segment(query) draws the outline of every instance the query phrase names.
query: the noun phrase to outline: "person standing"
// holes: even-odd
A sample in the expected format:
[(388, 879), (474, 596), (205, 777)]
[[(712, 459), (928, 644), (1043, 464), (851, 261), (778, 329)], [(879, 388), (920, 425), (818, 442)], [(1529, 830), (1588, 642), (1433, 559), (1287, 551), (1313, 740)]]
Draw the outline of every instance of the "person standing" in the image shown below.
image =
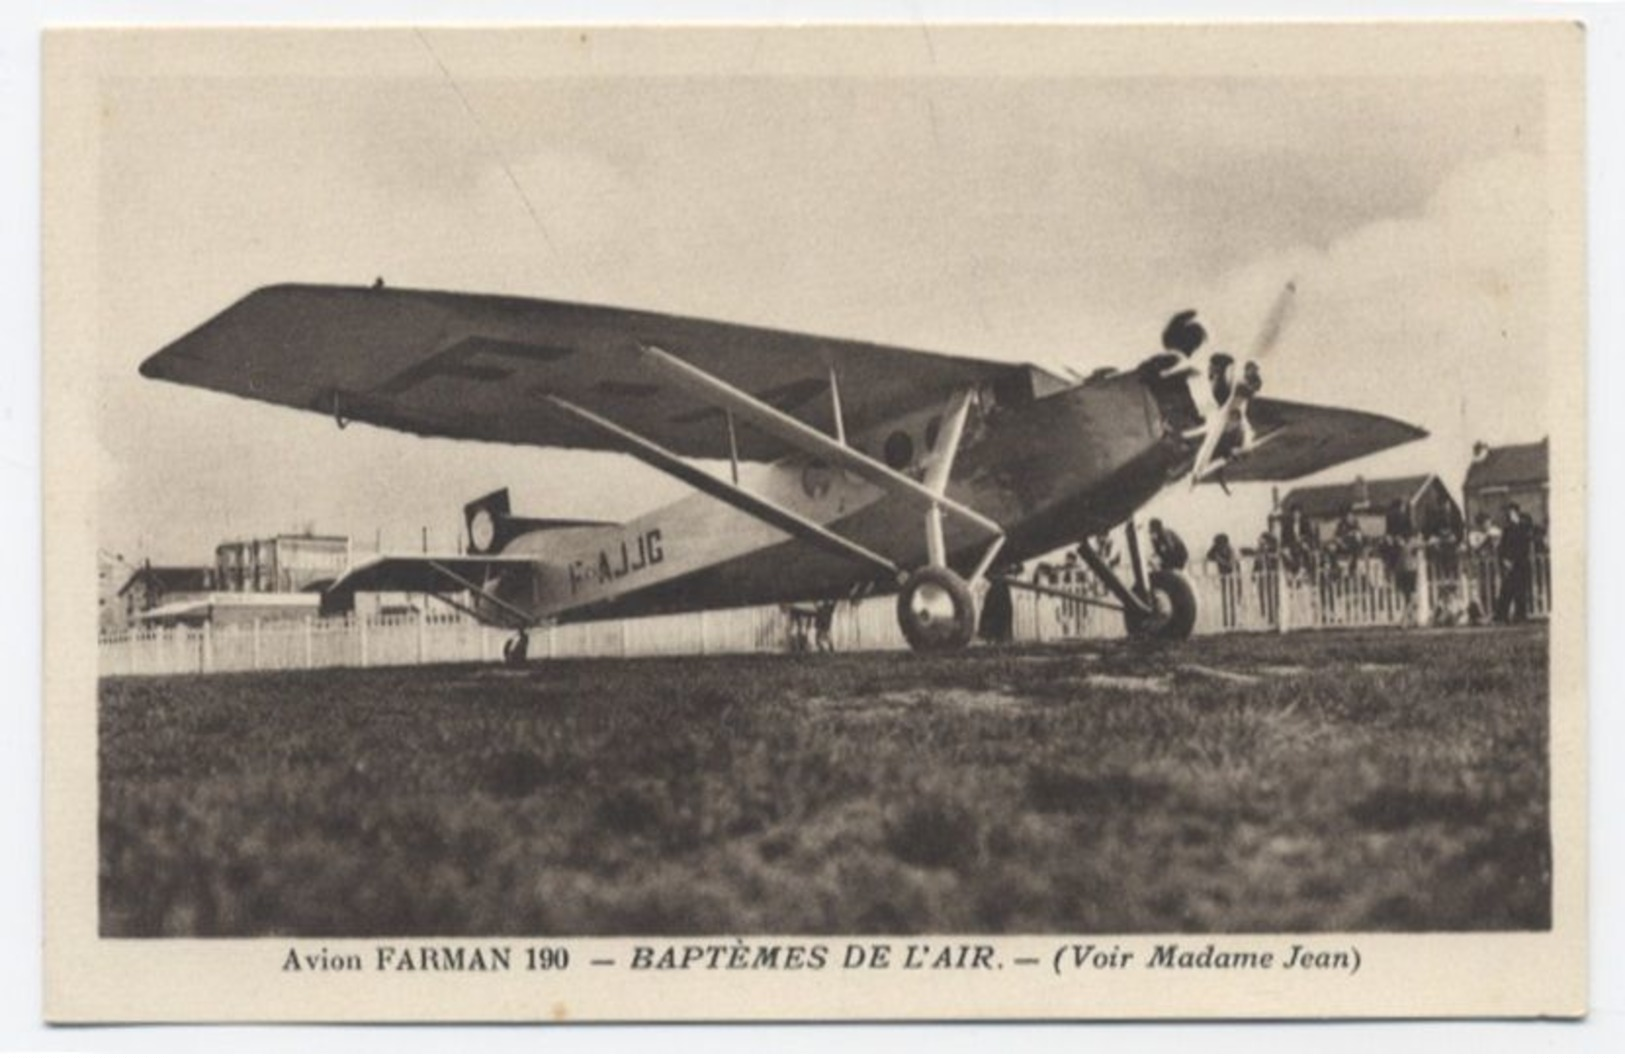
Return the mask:
[(1268, 626), (1273, 628), (1278, 626), (1278, 587), (1276, 581), (1280, 573), (1278, 540), (1267, 528), (1258, 538), (1254, 560), (1254, 573), (1261, 610)]
[(1503, 623), (1515, 623), (1528, 619), (1532, 608), (1532, 554), (1534, 543), (1534, 535), (1531, 523), (1523, 517), (1519, 504), (1509, 502), (1504, 509), (1504, 519), (1498, 551), (1503, 577), (1495, 608), (1496, 620)]
[(1307, 526), (1300, 507), (1293, 505), (1284, 512), (1281, 518), (1281, 530), (1280, 537), (1282, 553), (1293, 555), (1295, 565), (1304, 547)]
[(1401, 624), (1406, 627), (1412, 626), (1416, 620), (1417, 558), (1413, 544), (1414, 533), (1408, 508), (1402, 499), (1394, 498), (1388, 508), (1385, 521), (1384, 554), (1391, 582), (1403, 600)]
[(814, 615), (815, 647), (818, 652), (835, 652), (832, 636), (833, 621), (837, 606), (837, 600), (823, 600), (817, 604)]
[(1218, 532), (1214, 538), (1206, 557), (1208, 562), (1212, 563), (1218, 573), (1222, 576), (1229, 576), (1238, 569), (1238, 558), (1227, 534)]
[(1495, 586), (1499, 537), (1488, 513), (1480, 511), (1476, 516), (1465, 540), (1466, 591), (1470, 596), (1468, 615), (1471, 624), (1479, 624), (1491, 619), (1495, 611), (1497, 591)]
[(1004, 568), (1001, 574), (991, 578), (982, 605), (979, 630), (982, 640), (994, 643), (1007, 643), (1013, 640), (1014, 626), (1014, 601), (1009, 582), (1011, 578), (1019, 580), (1023, 569), (1019, 565)]
[(1341, 551), (1347, 556), (1356, 557), (1363, 552), (1365, 544), (1364, 536), (1352, 507), (1345, 509), (1335, 529), (1335, 538)]
[(1083, 608), (1076, 598), (1084, 583), (1085, 572), (1079, 563), (1077, 552), (1068, 550), (1059, 571), (1059, 586), (1065, 594), (1058, 600), (1057, 613), (1063, 638), (1073, 638), (1082, 635)]
[(1178, 534), (1163, 525), (1160, 519), (1151, 519), (1148, 526), (1149, 534), (1153, 552), (1156, 557), (1159, 569), (1177, 572), (1183, 570), (1188, 563), (1189, 556), (1186, 546)]
[(1236, 627), (1240, 588), (1239, 580), (1236, 575), (1239, 568), (1239, 560), (1227, 534), (1220, 533), (1215, 536), (1206, 557), (1220, 577), (1221, 610), (1223, 627), (1228, 630)]

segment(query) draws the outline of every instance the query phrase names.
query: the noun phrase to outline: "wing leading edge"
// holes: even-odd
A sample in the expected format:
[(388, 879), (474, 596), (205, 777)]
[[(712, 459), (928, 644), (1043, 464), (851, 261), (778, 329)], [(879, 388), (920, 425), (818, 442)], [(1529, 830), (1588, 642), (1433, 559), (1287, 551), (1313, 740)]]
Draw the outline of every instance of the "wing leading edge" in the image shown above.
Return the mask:
[[(547, 397), (559, 397), (625, 425), (682, 457), (728, 459), (730, 442), (722, 410), (649, 374), (640, 349), (651, 344), (816, 428), (833, 432), (830, 373), (837, 375), (845, 428), (854, 432), (942, 399), (955, 389), (1042, 370), (1020, 365), (638, 311), (511, 297), (386, 288), (286, 285), (256, 290), (142, 363), (142, 375), (423, 435), (568, 448), (607, 448), (604, 437), (550, 412)], [(748, 428), (736, 432), (740, 458), (772, 461), (792, 451), (785, 441)]]
[(534, 576), (539, 562), (533, 557), (446, 555), (381, 555), (351, 567), (321, 593), (323, 613), (344, 613), (354, 609), (357, 593), (398, 592), (434, 595), (460, 609), (467, 609), (454, 599), (466, 592), (485, 603), (499, 622), (521, 627), (531, 623), (531, 616), (523, 610), (489, 593), (487, 582), (492, 577)]

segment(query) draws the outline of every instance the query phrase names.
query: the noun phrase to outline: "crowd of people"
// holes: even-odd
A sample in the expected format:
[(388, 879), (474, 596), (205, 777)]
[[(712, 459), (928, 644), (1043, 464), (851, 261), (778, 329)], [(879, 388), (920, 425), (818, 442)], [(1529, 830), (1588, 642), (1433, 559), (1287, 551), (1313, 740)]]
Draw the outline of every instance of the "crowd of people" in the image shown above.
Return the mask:
[[(1265, 579), (1284, 574), (1291, 582), (1315, 582), (1323, 610), (1335, 609), (1340, 586), (1352, 583), (1369, 585), (1378, 574), (1385, 575), (1404, 601), (1407, 621), (1415, 620), (1419, 571), (1424, 565), (1437, 587), (1433, 616), (1434, 623), (1514, 623), (1532, 615), (1535, 562), (1548, 551), (1545, 528), (1528, 517), (1515, 502), (1506, 505), (1498, 522), (1482, 512), (1463, 534), (1446, 527), (1427, 534), (1416, 530), (1404, 501), (1396, 499), (1386, 509), (1382, 534), (1365, 533), (1353, 510), (1346, 510), (1328, 534), (1318, 531), (1297, 508), (1288, 509), (1260, 535), (1254, 548), (1238, 552), (1226, 534), (1217, 534), (1206, 556), (1209, 570), (1225, 578), (1243, 572), (1243, 557), (1251, 558), (1251, 573)], [(1226, 598), (1227, 625), (1233, 603)]]
[[(1381, 534), (1367, 533), (1353, 509), (1346, 510), (1333, 526), (1315, 525), (1296, 507), (1274, 516), (1252, 546), (1238, 546), (1227, 533), (1217, 533), (1193, 569), (1193, 556), (1179, 533), (1158, 518), (1147, 522), (1145, 558), (1150, 569), (1190, 572), (1217, 579), (1221, 628), (1248, 627), (1243, 611), (1250, 589), (1257, 597), (1253, 619), (1275, 627), (1285, 588), (1315, 601), (1319, 623), (1336, 623), (1381, 586), (1391, 586), (1402, 601), (1401, 623), (1416, 623), (1420, 612), (1417, 598), (1425, 566), (1430, 584), (1428, 619), (1435, 624), (1517, 623), (1534, 615), (1536, 569), (1548, 547), (1545, 527), (1528, 517), (1515, 502), (1506, 505), (1499, 520), (1481, 514), (1460, 534), (1447, 527), (1434, 532), (1418, 532), (1403, 501), (1395, 500), (1384, 513)], [(1093, 607), (1084, 601), (1110, 594), (1084, 558), (1082, 545), (1032, 567), (1008, 566), (992, 578), (979, 615), (983, 639), (1008, 642), (1015, 630), (1010, 583), (1026, 581), (1059, 597), (1056, 611), (1061, 635), (1085, 635)], [(794, 652), (832, 652), (832, 627), (837, 603), (825, 601), (783, 607), (789, 620), (789, 649)], [(1127, 581), (1125, 557), (1110, 533), (1100, 533), (1084, 542), (1104, 566)]]
[(831, 652), (835, 650), (832, 633), (835, 613), (838, 605), (837, 600), (821, 600), (814, 603), (788, 604), (780, 608), (788, 619), (788, 648), (791, 653)]
[[(1426, 533), (1416, 530), (1405, 502), (1395, 499), (1384, 512), (1381, 534), (1368, 534), (1351, 508), (1330, 527), (1317, 527), (1296, 507), (1275, 516), (1251, 546), (1239, 545), (1226, 533), (1217, 533), (1194, 571), (1218, 577), (1222, 627), (1241, 627), (1247, 584), (1254, 585), (1263, 622), (1276, 624), (1282, 576), (1289, 588), (1311, 584), (1323, 618), (1337, 613), (1350, 598), (1368, 598), (1379, 584), (1391, 585), (1403, 601), (1405, 622), (1416, 622), (1419, 612), (1417, 595), (1424, 563), (1432, 583), (1430, 619), (1434, 624), (1512, 623), (1528, 619), (1534, 611), (1535, 566), (1547, 549), (1546, 528), (1528, 517), (1516, 503), (1507, 504), (1498, 520), (1482, 514), (1461, 534), (1449, 528)], [(1103, 594), (1103, 588), (1076, 551), (1068, 551), (1059, 562), (1040, 562), (1033, 573), (1036, 584), (1091, 596)], [(1189, 571), (1193, 557), (1180, 535), (1157, 518), (1147, 523), (1148, 560), (1152, 568)], [(1088, 541), (1103, 562), (1116, 570), (1122, 561), (1111, 536), (1102, 533)]]

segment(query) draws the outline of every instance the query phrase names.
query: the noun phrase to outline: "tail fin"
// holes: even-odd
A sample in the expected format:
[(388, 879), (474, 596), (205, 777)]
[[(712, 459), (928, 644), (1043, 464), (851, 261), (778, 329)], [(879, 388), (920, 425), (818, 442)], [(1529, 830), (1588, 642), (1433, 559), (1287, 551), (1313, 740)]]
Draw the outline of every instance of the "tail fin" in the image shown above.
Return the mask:
[(471, 555), (499, 555), (516, 536), (539, 530), (611, 525), (616, 523), (591, 520), (569, 519), (540, 519), (512, 515), (509, 489), (503, 488), (465, 504), (464, 512), (467, 535), (467, 553)]

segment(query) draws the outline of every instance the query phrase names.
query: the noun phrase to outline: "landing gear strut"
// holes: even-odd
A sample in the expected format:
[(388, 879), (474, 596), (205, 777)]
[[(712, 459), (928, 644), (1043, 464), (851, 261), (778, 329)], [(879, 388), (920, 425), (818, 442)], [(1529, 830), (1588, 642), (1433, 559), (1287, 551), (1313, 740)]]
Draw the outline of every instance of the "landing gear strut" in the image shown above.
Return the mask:
[(1125, 624), (1130, 637), (1175, 640), (1188, 639), (1193, 630), (1196, 614), (1196, 602), (1194, 590), (1188, 579), (1180, 573), (1169, 570), (1156, 570), (1149, 575), (1149, 613), (1129, 608), (1124, 609)]
[(505, 663), (511, 666), (523, 665), (527, 659), (528, 651), (528, 632), (519, 629), (503, 646), (503, 658)]
[(1193, 630), (1196, 617), (1196, 600), (1193, 587), (1184, 575), (1171, 570), (1157, 570), (1147, 576), (1133, 519), (1124, 525), (1134, 580), (1133, 588), (1124, 584), (1113, 569), (1102, 560), (1087, 539), (1079, 543), (1077, 551), (1094, 574), (1122, 606), (1127, 631), (1131, 637), (1176, 640), (1188, 638)]

